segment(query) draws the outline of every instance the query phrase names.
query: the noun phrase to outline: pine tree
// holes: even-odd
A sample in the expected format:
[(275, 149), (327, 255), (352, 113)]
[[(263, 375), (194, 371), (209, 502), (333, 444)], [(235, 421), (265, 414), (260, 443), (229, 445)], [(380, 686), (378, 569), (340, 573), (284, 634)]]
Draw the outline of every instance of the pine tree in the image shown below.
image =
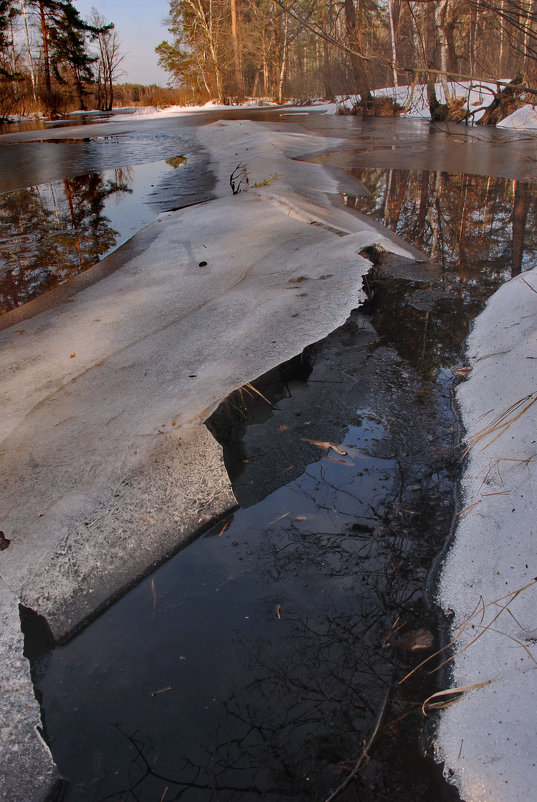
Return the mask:
[(43, 56), (44, 82), (50, 105), (55, 105), (52, 96), (52, 73), (62, 86), (69, 83), (66, 73), (71, 76), (81, 108), (85, 108), (85, 97), (88, 93), (86, 88), (93, 80), (92, 66), (98, 57), (90, 55), (87, 43), (112, 26), (96, 27), (84, 21), (77, 10), (69, 0), (32, 0), (32, 4), (37, 8), (40, 20)]
[(19, 77), (14, 71), (8, 53), (12, 45), (9, 35), (10, 24), (12, 19), (18, 12), (13, 0), (0, 0), (0, 79), (2, 82), (15, 80)]

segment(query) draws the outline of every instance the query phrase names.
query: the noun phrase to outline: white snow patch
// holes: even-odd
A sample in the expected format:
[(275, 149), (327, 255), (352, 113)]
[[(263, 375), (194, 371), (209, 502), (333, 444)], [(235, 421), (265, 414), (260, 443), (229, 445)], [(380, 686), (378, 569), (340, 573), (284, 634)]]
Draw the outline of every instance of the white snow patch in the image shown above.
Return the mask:
[[(464, 98), (464, 109), (475, 112), (469, 121), (476, 122), (483, 116), (485, 109), (492, 101), (498, 85), (494, 82), (485, 82), (453, 81), (447, 83), (451, 97)], [(393, 98), (397, 103), (405, 109), (403, 116), (414, 118), (430, 119), (426, 85), (418, 84), (413, 87), (409, 85), (382, 88), (372, 91), (373, 96)], [(511, 115), (499, 123), (497, 127), (519, 129), (528, 129), (537, 128), (537, 112), (534, 105), (527, 105), (516, 111)], [(335, 102), (326, 109), (326, 114), (336, 114), (339, 108), (350, 110), (360, 101), (360, 95), (352, 94), (337, 97)], [(445, 102), (444, 86), (439, 82), (434, 85), (439, 102)], [(508, 80), (502, 79), (504, 83)]]
[(464, 628), (456, 643), (453, 683), (454, 688), (485, 682), (491, 683), (467, 693), (442, 714), (438, 732), (438, 753), (447, 770), (453, 771), (464, 802), (514, 802), (534, 798), (537, 785), (537, 731), (535, 711), (537, 707), (537, 583), (533, 580), (537, 575), (537, 403), (531, 404), (537, 397), (537, 293), (537, 268), (509, 281), (490, 300), (468, 339), (468, 352), (473, 369), (468, 380), (459, 386), (457, 394), (465, 427), (470, 436), (494, 424), (495, 417), (511, 408), (504, 420), (512, 422), (495, 441), (498, 429), (472, 446), (462, 481), (463, 509), (469, 508), (457, 526), (455, 541), (444, 566), (438, 598), (444, 609), (454, 611), (454, 632)]
[(519, 129), (523, 130), (528, 129), (533, 129), (537, 128), (537, 110), (535, 106), (531, 105), (526, 105), (516, 111), (508, 117), (501, 121), (497, 126), (503, 128)]

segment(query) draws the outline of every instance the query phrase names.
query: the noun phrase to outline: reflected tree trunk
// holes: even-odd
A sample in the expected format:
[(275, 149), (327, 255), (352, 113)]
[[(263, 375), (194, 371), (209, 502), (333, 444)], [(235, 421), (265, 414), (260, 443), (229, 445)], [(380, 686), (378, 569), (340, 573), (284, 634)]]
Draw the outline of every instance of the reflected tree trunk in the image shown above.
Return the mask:
[(388, 172), (388, 180), (386, 186), (385, 195), (384, 214), (383, 225), (388, 228), (390, 220), (390, 200), (392, 185), (393, 171), (391, 168)]
[(515, 187), (513, 207), (512, 224), (513, 243), (512, 244), (512, 260), (511, 275), (514, 276), (521, 274), (525, 239), (526, 224), (530, 200), (530, 187), (529, 182), (517, 180), (514, 182)]
[(417, 241), (421, 242), (424, 233), (427, 216), (429, 185), (430, 175), (429, 171), (423, 171), (421, 176), (420, 199), (419, 207), (416, 222), (415, 233), (414, 235)]
[(66, 178), (63, 181), (65, 192), (69, 207), (72, 225), (75, 236), (76, 246), (79, 263), (82, 266), (82, 259), (80, 237), (75, 212), (72, 192), (70, 183)]
[(462, 183), (461, 192), (461, 213), (458, 244), (459, 248), (458, 259), (459, 267), (461, 267), (467, 262), (466, 253), (467, 229), (468, 217), (467, 213), (468, 205), (469, 183), (470, 179), (469, 176), (465, 176)]

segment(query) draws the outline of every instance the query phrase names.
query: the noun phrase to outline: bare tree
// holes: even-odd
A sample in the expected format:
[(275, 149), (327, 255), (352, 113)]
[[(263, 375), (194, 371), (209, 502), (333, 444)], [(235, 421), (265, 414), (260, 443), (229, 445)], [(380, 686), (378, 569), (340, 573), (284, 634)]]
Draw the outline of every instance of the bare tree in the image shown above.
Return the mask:
[(125, 57), (122, 53), (120, 40), (113, 24), (107, 24), (105, 18), (93, 7), (91, 18), (91, 24), (100, 31), (97, 37), (97, 60), (96, 64), (97, 78), (97, 106), (103, 110), (111, 110), (113, 106), (114, 94), (114, 83), (122, 75), (121, 65)]

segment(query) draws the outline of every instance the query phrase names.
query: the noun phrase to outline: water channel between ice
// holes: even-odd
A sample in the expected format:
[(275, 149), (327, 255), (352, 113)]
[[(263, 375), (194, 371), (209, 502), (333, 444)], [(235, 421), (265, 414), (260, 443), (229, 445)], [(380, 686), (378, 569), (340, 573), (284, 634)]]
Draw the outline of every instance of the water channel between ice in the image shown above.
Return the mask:
[[(217, 411), (208, 425), (222, 443), (240, 508), (164, 564), (73, 639), (34, 660), (34, 673), (43, 711), (46, 736), (67, 785), (64, 800), (138, 800), (325, 799), (353, 767), (382, 712), (382, 720), (373, 751), (340, 800), (457, 800), (431, 758), (431, 735), (419, 707), (442, 680), (421, 671), (399, 686), (408, 671), (442, 644), (444, 623), (433, 605), (434, 565), (449, 540), (454, 510), (460, 434), (451, 394), (467, 329), (487, 297), (508, 277), (535, 263), (536, 196), (531, 180), (401, 168), (371, 167), (371, 141), (381, 122), (370, 128), (332, 119), (322, 125), (356, 140), (356, 147), (322, 159), (327, 164), (345, 165), (369, 193), (343, 194), (338, 201), (370, 215), (425, 252), (440, 268), (412, 276), (393, 275), (392, 264), (373, 254), (376, 263), (367, 281), (368, 303), (352, 314), (345, 326), (253, 384), (269, 402), (245, 387)], [(168, 150), (152, 159), (160, 176), (179, 175), (185, 164), (165, 165), (174, 155)]]

